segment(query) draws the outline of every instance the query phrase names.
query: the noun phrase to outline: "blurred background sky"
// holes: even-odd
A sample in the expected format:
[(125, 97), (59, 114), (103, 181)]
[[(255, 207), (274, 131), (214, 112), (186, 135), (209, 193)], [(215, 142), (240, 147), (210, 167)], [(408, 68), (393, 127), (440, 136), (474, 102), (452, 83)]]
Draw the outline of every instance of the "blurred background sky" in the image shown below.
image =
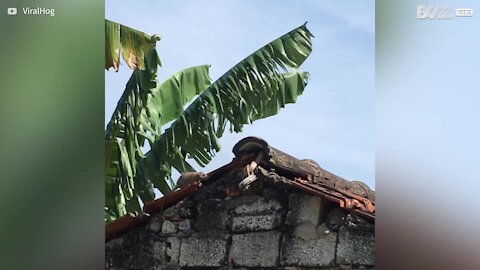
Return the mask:
[[(403, 1), (382, 1), (377, 1), (376, 34), (376, 184), (377, 219), (376, 226), (377, 268), (393, 270), (402, 269), (463, 269), (480, 269), (480, 235), (477, 230), (480, 226), (479, 204), (480, 156), (479, 95), (480, 45), (480, 1), (471, 0)], [(416, 19), (417, 5), (429, 5), (449, 7), (453, 10), (453, 19)], [(455, 17), (456, 8), (473, 8), (473, 17)]]
[[(233, 157), (231, 150), (236, 142), (247, 136), (258, 136), (264, 138), (271, 145), (300, 159), (307, 158), (315, 160), (324, 168), (349, 180), (362, 180), (375, 189), (374, 107), (375, 17), (374, 1), (244, 1), (218, 0), (202, 1), (184, 0), (144, 1), (140, 2), (107, 0), (106, 5), (106, 18), (151, 34), (160, 34), (162, 38), (157, 47), (163, 67), (159, 69), (159, 82), (183, 68), (203, 64), (211, 64), (210, 75), (215, 80), (245, 57), (274, 39), (307, 22), (307, 26), (313, 34), (313, 52), (300, 69), (310, 72), (310, 81), (303, 94), (295, 104), (288, 105), (278, 115), (255, 122), (245, 127), (243, 132), (237, 134), (225, 133), (221, 140), (222, 149), (206, 168), (195, 167), (199, 170), (208, 172), (231, 161)], [(132, 72), (124, 63), (117, 74), (112, 70), (105, 73), (105, 125), (109, 121), (118, 100)]]

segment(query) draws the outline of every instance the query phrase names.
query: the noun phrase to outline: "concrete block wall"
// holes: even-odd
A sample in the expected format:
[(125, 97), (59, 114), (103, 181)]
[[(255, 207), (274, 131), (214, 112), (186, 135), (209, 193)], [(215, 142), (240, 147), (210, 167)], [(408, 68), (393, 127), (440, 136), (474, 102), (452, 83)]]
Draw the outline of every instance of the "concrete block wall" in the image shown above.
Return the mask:
[(106, 269), (293, 269), (375, 269), (375, 236), (373, 226), (368, 230), (360, 230), (343, 227), (337, 232), (330, 231), (324, 222), (326, 213), (332, 206), (320, 198), (269, 187), (265, 187), (247, 195), (231, 197), (225, 195), (225, 186), (216, 186), (204, 188), (175, 206), (153, 216), (147, 225), (133, 229), (106, 242)]

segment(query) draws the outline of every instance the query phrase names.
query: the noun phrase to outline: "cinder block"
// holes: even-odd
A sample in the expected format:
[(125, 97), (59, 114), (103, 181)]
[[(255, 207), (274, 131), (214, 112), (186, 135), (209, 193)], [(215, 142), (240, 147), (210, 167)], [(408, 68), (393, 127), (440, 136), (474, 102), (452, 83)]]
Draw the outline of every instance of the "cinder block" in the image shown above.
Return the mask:
[(236, 215), (255, 215), (266, 214), (276, 212), (281, 210), (282, 208), (281, 203), (275, 200), (268, 200), (262, 197), (258, 198), (260, 199), (254, 201), (250, 203), (246, 203), (239, 205), (235, 207), (234, 211)]
[(306, 223), (310, 223), (314, 225), (314, 226), (318, 225), (320, 219), (322, 206), (322, 199), (318, 197), (301, 194), (297, 193), (294, 193), (289, 196), (289, 209), (286, 220), (286, 223), (290, 225), (295, 226)]
[(201, 205), (198, 205), (198, 215), (193, 225), (196, 231), (202, 232), (215, 231), (228, 231), (231, 223), (231, 218), (226, 209), (223, 203), (219, 200), (204, 201)]
[(252, 216), (248, 216), (234, 217), (232, 224), (232, 231), (236, 232), (255, 231), (262, 231), (274, 229), (281, 224), (281, 216), (277, 214), (278, 215), (268, 215)]
[(281, 233), (273, 231), (269, 231), (267, 232), (256, 232), (232, 235), (232, 244), (230, 252), (230, 261), (234, 263), (235, 266), (256, 267), (271, 267), (278, 266), (279, 260), (279, 245)]
[(319, 267), (332, 266), (335, 261), (335, 250), (337, 233), (330, 233), (328, 234), (323, 234), (317, 238), (308, 240), (291, 236), (286, 236), (283, 243), (282, 258), (282, 264), (289, 266)]
[(182, 240), (180, 250), (180, 258), (179, 265), (182, 267), (219, 267), (225, 259), (227, 251), (226, 247), (227, 243), (228, 235), (224, 234), (203, 233), (201, 234), (194, 234), (190, 237)]
[(345, 228), (341, 228), (339, 232), (339, 241), (337, 249), (337, 264), (347, 264), (362, 265), (371, 266), (375, 265), (375, 237), (374, 232), (348, 230)]

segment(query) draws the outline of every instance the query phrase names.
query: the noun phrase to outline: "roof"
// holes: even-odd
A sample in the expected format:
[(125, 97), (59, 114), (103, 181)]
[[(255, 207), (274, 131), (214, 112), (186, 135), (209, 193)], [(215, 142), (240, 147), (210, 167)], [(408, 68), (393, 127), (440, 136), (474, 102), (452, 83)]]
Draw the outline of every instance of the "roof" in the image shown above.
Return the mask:
[(143, 213), (130, 213), (106, 225), (105, 232), (106, 241), (123, 232), (148, 222), (150, 215), (168, 208), (188, 197), (203, 187), (235, 171), (247, 168), (247, 177), (239, 185), (240, 189), (248, 189), (250, 183), (257, 180), (266, 181), (279, 188), (288, 188), (315, 196), (321, 197), (336, 204), (347, 211), (375, 222), (375, 193), (364, 183), (357, 181), (348, 181), (322, 168), (314, 160), (299, 160), (269, 145), (265, 140), (255, 137), (246, 137), (238, 142), (233, 148), (234, 158), (231, 162), (209, 173), (207, 179), (201, 182), (196, 182), (179, 190), (173, 191), (158, 199), (144, 204)]

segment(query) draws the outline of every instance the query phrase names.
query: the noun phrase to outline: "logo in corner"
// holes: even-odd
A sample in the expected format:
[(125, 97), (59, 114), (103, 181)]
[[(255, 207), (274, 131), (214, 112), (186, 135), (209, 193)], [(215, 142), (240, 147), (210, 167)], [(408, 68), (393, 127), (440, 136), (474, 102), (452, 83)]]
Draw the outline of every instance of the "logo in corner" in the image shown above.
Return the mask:
[(10, 15), (16, 15), (17, 13), (17, 8), (7, 8), (7, 14)]
[(430, 5), (426, 6), (422, 5), (417, 5), (417, 19), (427, 19), (427, 18), (432, 20), (435, 19), (453, 19), (454, 15), (453, 8), (449, 6), (440, 6)]

